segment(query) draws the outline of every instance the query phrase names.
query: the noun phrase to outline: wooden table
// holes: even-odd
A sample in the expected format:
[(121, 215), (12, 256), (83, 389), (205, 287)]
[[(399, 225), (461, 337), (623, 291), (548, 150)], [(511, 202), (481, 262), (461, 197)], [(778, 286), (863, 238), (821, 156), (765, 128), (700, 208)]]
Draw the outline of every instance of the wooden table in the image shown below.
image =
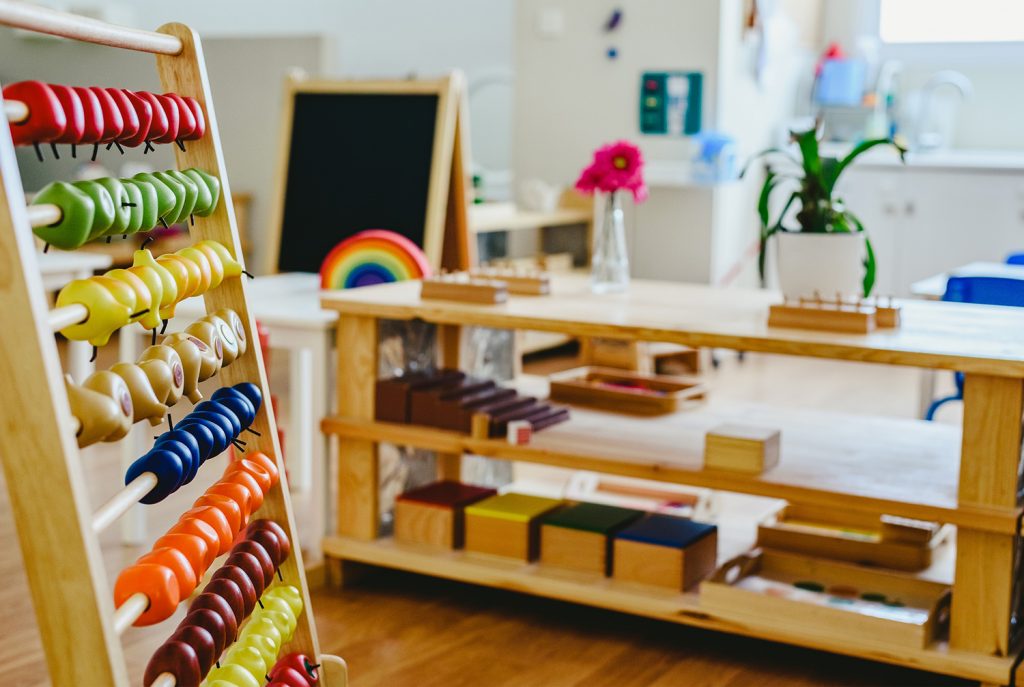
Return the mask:
[[(506, 305), (485, 305), (421, 300), (416, 281), (322, 295), (323, 306), (338, 311), (338, 415), (324, 420), (323, 429), (339, 437), (338, 535), (324, 540), (325, 555), (341, 561), (342, 580), (351, 561), (397, 568), (599, 606), (680, 623), (780, 641), (1001, 684), (1008, 683), (1012, 666), (1009, 630), (1013, 588), (1013, 555), (1020, 509), (1016, 490), (1024, 411), (1024, 310), (921, 301), (904, 302), (902, 327), (863, 335), (767, 327), (767, 306), (782, 299), (776, 293), (635, 280), (626, 294), (594, 296), (585, 277), (556, 275), (551, 297), (512, 296)], [(440, 475), (457, 476), (462, 452), (787, 499), (794, 503), (834, 507), (877, 516), (886, 514), (958, 525), (958, 555), (950, 568), (922, 573), (954, 585), (950, 639), (916, 650), (885, 646), (873, 637), (852, 636), (839, 643), (773, 618), (738, 625), (702, 611), (696, 592), (661, 594), (552, 573), (536, 566), (482, 560), (460, 552), (438, 554), (406, 548), (378, 535), (376, 443), (386, 441), (440, 451)], [(421, 319), (438, 325), (443, 364), (457, 365), (460, 328), (468, 325), (559, 332), (595, 336), (966, 372), (963, 428), (912, 420), (712, 402), (705, 409), (656, 418), (636, 418), (574, 407), (571, 421), (544, 430), (526, 447), (437, 429), (374, 421), (378, 319)], [(719, 423), (738, 420), (782, 429), (781, 463), (761, 476), (703, 470), (703, 432)], [(752, 545), (752, 541), (724, 532), (721, 561)]]
[(913, 283), (911, 287), (911, 293), (918, 297), (933, 300), (939, 300), (943, 297), (949, 277), (997, 277), (1024, 280), (1024, 265), (1011, 265), (1003, 263), (987, 262), (972, 262), (957, 268), (947, 273), (937, 274)]

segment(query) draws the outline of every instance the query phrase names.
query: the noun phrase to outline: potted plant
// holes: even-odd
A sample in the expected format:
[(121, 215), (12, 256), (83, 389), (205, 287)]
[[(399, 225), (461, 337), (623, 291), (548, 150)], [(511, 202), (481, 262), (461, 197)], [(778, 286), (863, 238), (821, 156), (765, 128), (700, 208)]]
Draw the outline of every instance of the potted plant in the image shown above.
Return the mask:
[[(741, 174), (741, 178), (754, 160), (769, 155), (783, 156), (798, 169), (781, 171), (769, 165), (757, 208), (761, 223), (759, 271), (763, 282), (768, 239), (778, 235), (778, 267), (780, 286), (787, 298), (818, 296), (830, 298), (836, 295), (855, 298), (868, 296), (874, 285), (876, 273), (875, 255), (862, 223), (833, 192), (844, 170), (867, 150), (882, 145), (893, 145), (904, 162), (906, 149), (892, 139), (882, 138), (861, 141), (842, 159), (820, 156), (816, 128), (791, 133), (792, 141), (797, 144), (800, 159), (784, 149), (770, 148), (755, 155)], [(770, 217), (769, 201), (774, 191), (793, 179), (799, 186), (791, 191), (774, 222)], [(787, 215), (794, 203), (799, 203), (795, 226), (786, 226)]]

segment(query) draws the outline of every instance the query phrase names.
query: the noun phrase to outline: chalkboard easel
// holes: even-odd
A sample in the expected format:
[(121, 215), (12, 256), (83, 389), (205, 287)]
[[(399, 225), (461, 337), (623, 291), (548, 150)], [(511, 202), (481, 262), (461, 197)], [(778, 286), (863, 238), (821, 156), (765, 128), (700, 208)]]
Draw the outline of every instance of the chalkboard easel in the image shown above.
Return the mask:
[(364, 229), (387, 229), (402, 234), (422, 248), (433, 268), (464, 269), (472, 263), (467, 217), (468, 185), (465, 146), (469, 137), (462, 132), (467, 122), (464, 81), (458, 72), (437, 80), (375, 81), (333, 81), (290, 78), (286, 82), (282, 128), (270, 244), (265, 263), (265, 272), (317, 272), (324, 257), (337, 243)]

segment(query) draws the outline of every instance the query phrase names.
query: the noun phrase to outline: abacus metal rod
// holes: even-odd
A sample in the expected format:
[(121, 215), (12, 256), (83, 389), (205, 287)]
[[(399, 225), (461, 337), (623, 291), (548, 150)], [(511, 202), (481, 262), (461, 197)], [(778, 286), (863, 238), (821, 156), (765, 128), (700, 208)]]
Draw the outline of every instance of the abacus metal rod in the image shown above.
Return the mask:
[(4, 100), (4, 109), (5, 115), (8, 121), (15, 124), (23, 122), (28, 119), (29, 111), (27, 104), (22, 101), (14, 100)]
[(158, 478), (153, 472), (147, 472), (141, 474), (113, 496), (94, 513), (92, 520), (92, 528), (95, 533), (99, 534), (121, 517), (142, 498), (157, 486)]
[(143, 593), (139, 592), (132, 595), (120, 606), (115, 611), (113, 615), (113, 624), (116, 633), (120, 636), (146, 611), (149, 606), (149, 598)]
[(180, 39), (174, 36), (124, 27), (27, 3), (10, 0), (0, 0), (0, 24), (81, 41), (156, 54), (177, 55), (182, 52), (183, 45)]
[(56, 332), (70, 326), (84, 322), (89, 316), (89, 311), (84, 305), (76, 303), (71, 305), (55, 308), (49, 311), (47, 318), (48, 323), (52, 331)]
[(49, 226), (59, 223), (63, 216), (61, 207), (55, 204), (42, 204), (38, 205), (28, 205), (26, 208), (30, 223), (33, 228)]

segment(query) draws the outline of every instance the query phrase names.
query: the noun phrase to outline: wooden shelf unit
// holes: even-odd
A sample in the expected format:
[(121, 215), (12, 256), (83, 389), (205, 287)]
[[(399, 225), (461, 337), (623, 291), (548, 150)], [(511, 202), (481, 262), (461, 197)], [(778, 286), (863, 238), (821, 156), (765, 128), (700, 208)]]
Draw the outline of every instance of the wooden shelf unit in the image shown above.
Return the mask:
[[(91, 501), (76, 435), (78, 421), (72, 415), (39, 270), (37, 253), (6, 111), (0, 104), (0, 204), (0, 300), (4, 305), (4, 333), (0, 343), (0, 367), (4, 382), (0, 387), (0, 451), (16, 529), (52, 684), (60, 686), (85, 684), (124, 687), (130, 684), (109, 579), (101, 555), (95, 505)], [(209, 239), (221, 243), (239, 260), (242, 254), (208, 77), (198, 34), (182, 23), (169, 23), (152, 32), (120, 27), (23, 2), (0, 0), (0, 24), (116, 48), (154, 53), (163, 91), (194, 97), (204, 109), (207, 126), (205, 135), (174, 151), (178, 169), (197, 167), (219, 178), (222, 198), (210, 216), (197, 218), (190, 230), (190, 243)], [(236, 312), (245, 328), (248, 351), (219, 372), (218, 381), (225, 387), (248, 381), (259, 386), (264, 400), (247, 435), (247, 450), (260, 451), (276, 459), (281, 476), (252, 517), (277, 521), (293, 542), (292, 553), (279, 568), (283, 580), (299, 589), (304, 603), (293, 638), (281, 647), (281, 655), (297, 651), (324, 662), (323, 683), (335, 687), (347, 685), (347, 672), (341, 659), (321, 654), (294, 519), (270, 395), (255, 324), (247, 303), (245, 277), (232, 277), (203, 295), (208, 312), (228, 307)], [(189, 404), (182, 402), (174, 409), (176, 416)]]
[[(1016, 491), (1024, 412), (1024, 310), (921, 302), (903, 302), (903, 325), (896, 330), (851, 334), (767, 327), (768, 306), (783, 299), (775, 293), (656, 282), (633, 282), (626, 294), (593, 296), (586, 277), (555, 275), (551, 297), (514, 297), (496, 306), (421, 301), (416, 281), (322, 295), (323, 306), (339, 311), (338, 415), (323, 421), (324, 430), (339, 436), (338, 537), (325, 540), (325, 554), (332, 558), (392, 567), (569, 600), (1001, 684), (1009, 683), (1019, 645), (1010, 641), (1017, 521), (1022, 512)], [(552, 590), (551, 575), (532, 566), (508, 568), (464, 555), (409, 550), (378, 539), (376, 443), (384, 441), (438, 450), (440, 476), (457, 476), (462, 452), (682, 483), (877, 514), (890, 514), (956, 524), (959, 529), (949, 647), (944, 643), (919, 651), (873, 646), (871, 637), (853, 637), (841, 646), (831, 645), (810, 633), (767, 618), (763, 627), (738, 626), (692, 610), (691, 594), (651, 606), (648, 592), (626, 594), (605, 580), (577, 581)], [(443, 365), (457, 366), (461, 326), (473, 325), (794, 355), (966, 372), (963, 429), (919, 422), (804, 410), (778, 410), (752, 404), (720, 405), (660, 418), (633, 418), (575, 407), (570, 422), (538, 433), (528, 447), (495, 440), (477, 440), (451, 432), (374, 421), (373, 394), (377, 355), (377, 319), (416, 319), (438, 324)], [(702, 470), (702, 433), (723, 419), (739, 419), (782, 429), (780, 465), (761, 476)]]

